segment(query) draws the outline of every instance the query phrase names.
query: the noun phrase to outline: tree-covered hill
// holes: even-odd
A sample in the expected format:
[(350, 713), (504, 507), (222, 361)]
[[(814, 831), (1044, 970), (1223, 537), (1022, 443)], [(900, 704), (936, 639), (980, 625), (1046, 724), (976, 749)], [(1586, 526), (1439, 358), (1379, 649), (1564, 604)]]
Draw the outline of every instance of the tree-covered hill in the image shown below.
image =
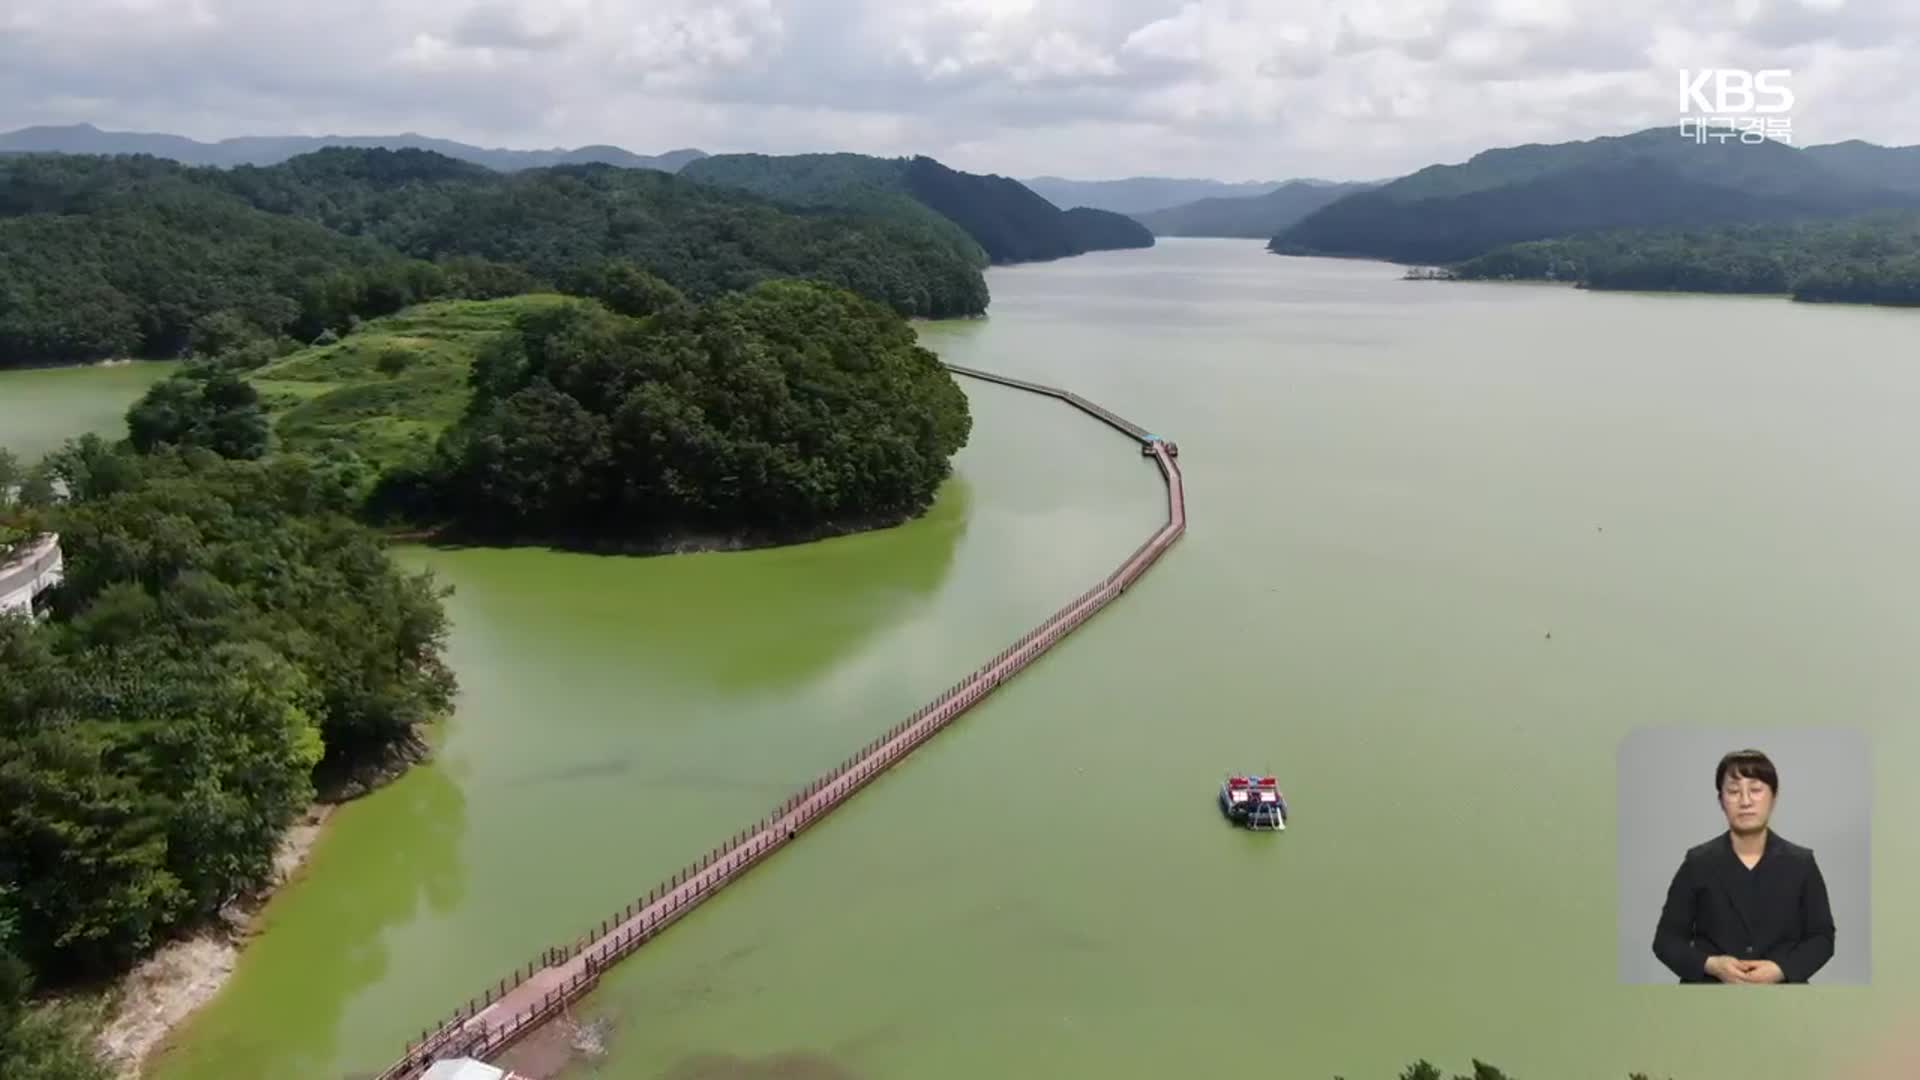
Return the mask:
[(771, 282), (698, 305), (664, 293), (623, 315), (586, 300), (521, 313), (515, 331), (478, 350), (466, 413), (442, 436), (433, 459), (417, 470), (389, 472), (381, 496), (413, 517), (449, 521), (458, 534), (642, 548), (688, 533), (769, 542), (895, 523), (926, 510), (971, 427), (966, 398), (900, 317), (849, 292), (801, 282)]
[(1136, 177), (1106, 180), (1079, 180), (1050, 176), (1023, 178), (1023, 184), (1057, 206), (1103, 209), (1140, 219), (1143, 214), (1207, 199), (1250, 197), (1281, 187), (1282, 181), (1228, 182), (1209, 179), (1154, 177)]
[(1920, 190), (1920, 146), (1886, 147), (1859, 140), (1849, 140), (1843, 142), (1805, 147), (1804, 155), (1832, 174), (1844, 177), (1862, 185), (1911, 192)]
[(913, 197), (903, 186), (901, 161), (848, 153), (825, 153), (783, 156), (732, 154), (709, 157), (685, 167), (680, 175), (692, 181), (758, 194), (789, 206), (857, 213), (889, 220), (925, 231), (980, 267), (990, 263), (987, 251), (955, 222)]
[(925, 511), (970, 428), (965, 396), (897, 314), (851, 293), (805, 282), (771, 282), (699, 304), (628, 263), (609, 269), (591, 298), (545, 295), (425, 304), (363, 324), (349, 334), (239, 372), (219, 359), (199, 362), (154, 387), (128, 413), (135, 447), (194, 446), (241, 458), (293, 456), (313, 460), (343, 497), (373, 519), (483, 539), (539, 539), (646, 551), (693, 535), (724, 543), (771, 543), (896, 523)]
[(181, 354), (206, 319), (239, 320), (264, 336), (302, 339), (423, 300), (504, 296), (543, 285), (575, 291), (611, 259), (637, 264), (694, 297), (706, 298), (775, 278), (811, 278), (852, 290), (911, 316), (980, 314), (988, 301), (977, 255), (951, 230), (863, 214), (792, 211), (750, 194), (690, 183), (661, 172), (589, 164), (500, 174), (425, 151), (331, 149), (266, 168), (191, 168), (143, 157), (19, 156), (0, 158), (0, 365)]
[(928, 157), (885, 159), (853, 154), (815, 154), (784, 156), (731, 154), (710, 156), (685, 168), (682, 175), (697, 182), (753, 192), (791, 205), (825, 207), (888, 218), (925, 216), (901, 206), (902, 197), (960, 228), (995, 264), (1050, 259), (1108, 248), (1150, 246), (1151, 235), (1127, 227), (1127, 220), (1117, 215), (1096, 217), (1084, 214), (1072, 218), (1016, 180), (958, 172)]
[(1069, 236), (1087, 251), (1147, 248), (1154, 246), (1154, 234), (1135, 219), (1114, 212), (1086, 207), (1076, 207), (1063, 212), (1062, 218)]
[(227, 311), (268, 333), (318, 331), (318, 312), (307, 308), (310, 284), (330, 274), (360, 279), (398, 256), (374, 243), (355, 239), (304, 221), (261, 213), (233, 196), (200, 187), (176, 175), (118, 182), (107, 172), (84, 176), (85, 186), (65, 192), (38, 177), (25, 189), (9, 185), (7, 167), (0, 163), (0, 209), (66, 203), (78, 212), (28, 212), (0, 218), (0, 365), (79, 361), (119, 356), (173, 356), (186, 348), (198, 319)]
[(1267, 239), (1314, 211), (1347, 196), (1377, 186), (1365, 183), (1320, 183), (1305, 181), (1289, 181), (1268, 192), (1240, 197), (1211, 197), (1135, 216), (1157, 236), (1234, 237)]
[(1453, 275), (1465, 279), (1522, 279), (1574, 281), (1590, 288), (1748, 293), (1789, 293), (1797, 300), (1920, 305), (1920, 212), (1894, 211), (1838, 220), (1717, 226), (1691, 229), (1618, 230), (1505, 246), (1456, 266)]
[(695, 297), (707, 297), (776, 277), (808, 277), (850, 289), (909, 315), (940, 316), (982, 313), (988, 296), (972, 252), (961, 249), (952, 234), (941, 235), (893, 218), (830, 212), (796, 213), (750, 193), (722, 190), (651, 170), (625, 170), (603, 165), (564, 166), (499, 176), (425, 151), (330, 149), (270, 168), (209, 174), (264, 209), (295, 213), (348, 233), (367, 236), (415, 258), (478, 256), (523, 269), (564, 290), (609, 257), (632, 262)]
[(1858, 170), (1837, 170), (1810, 153), (1771, 140), (1751, 145), (1734, 140), (1699, 145), (1668, 127), (1628, 135), (1552, 145), (1532, 145), (1487, 151), (1460, 165), (1434, 165), (1371, 191), (1348, 196), (1305, 217), (1273, 238), (1270, 249), (1287, 254), (1357, 255), (1409, 262), (1445, 263), (1469, 259), (1503, 245), (1603, 229), (1781, 221), (1858, 214), (1874, 210), (1920, 206), (1920, 192), (1870, 181)]

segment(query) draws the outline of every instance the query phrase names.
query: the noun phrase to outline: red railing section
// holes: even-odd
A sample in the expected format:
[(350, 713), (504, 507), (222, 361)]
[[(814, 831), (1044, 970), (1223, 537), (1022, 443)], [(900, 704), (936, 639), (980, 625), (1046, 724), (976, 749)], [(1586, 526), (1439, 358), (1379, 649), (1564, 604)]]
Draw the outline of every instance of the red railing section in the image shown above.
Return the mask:
[(781, 804), (767, 815), (567, 945), (551, 948), (486, 989), (408, 1045), (404, 1056), (378, 1075), (380, 1080), (413, 1080), (441, 1057), (468, 1056), (484, 1060), (502, 1051), (591, 991), (604, 971), (836, 807), (1080, 626), (1144, 574), (1185, 531), (1184, 491), (1179, 466), (1166, 447), (1136, 424), (1066, 390), (955, 365), (944, 365), (956, 373), (1057, 398), (1101, 420), (1142, 444), (1154, 458), (1168, 489), (1168, 520), (1115, 570), (987, 662)]

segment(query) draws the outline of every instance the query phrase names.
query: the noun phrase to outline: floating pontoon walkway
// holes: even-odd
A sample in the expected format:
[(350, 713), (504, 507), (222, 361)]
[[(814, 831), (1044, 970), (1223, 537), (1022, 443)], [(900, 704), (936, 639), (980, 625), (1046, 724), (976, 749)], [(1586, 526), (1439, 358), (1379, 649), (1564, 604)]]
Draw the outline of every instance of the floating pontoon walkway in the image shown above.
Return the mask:
[(958, 374), (1060, 399), (1123, 433), (1154, 459), (1167, 488), (1167, 521), (1110, 574), (974, 672), (693, 865), (616, 912), (569, 945), (551, 949), (498, 982), (409, 1045), (403, 1057), (379, 1074), (379, 1080), (417, 1080), (435, 1060), (454, 1057), (493, 1058), (592, 990), (607, 967), (639, 948), (683, 915), (788, 842), (1031, 663), (1117, 597), (1152, 566), (1185, 531), (1184, 495), (1176, 445), (1084, 398), (1063, 389), (951, 364), (946, 369)]

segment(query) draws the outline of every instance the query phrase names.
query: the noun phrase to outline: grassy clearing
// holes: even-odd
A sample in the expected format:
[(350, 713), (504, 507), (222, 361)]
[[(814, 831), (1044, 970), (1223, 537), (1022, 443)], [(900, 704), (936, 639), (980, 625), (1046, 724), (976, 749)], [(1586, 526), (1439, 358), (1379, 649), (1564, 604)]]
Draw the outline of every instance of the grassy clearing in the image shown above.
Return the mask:
[(540, 294), (488, 301), (449, 301), (422, 305), (370, 322), (337, 343), (303, 349), (249, 375), (269, 412), (278, 448), (323, 456), (356, 456), (379, 471), (425, 454), (443, 431), (461, 416), (469, 398), (468, 375), (476, 351), (491, 337), (510, 330), (517, 315), (565, 302), (560, 296)]

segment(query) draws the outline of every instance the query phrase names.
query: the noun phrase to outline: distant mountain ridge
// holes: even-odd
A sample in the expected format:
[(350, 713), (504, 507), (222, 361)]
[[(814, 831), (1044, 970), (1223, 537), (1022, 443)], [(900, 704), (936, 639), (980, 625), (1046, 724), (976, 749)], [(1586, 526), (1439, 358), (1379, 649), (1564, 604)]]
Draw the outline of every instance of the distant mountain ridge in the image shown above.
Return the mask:
[(1694, 143), (1665, 126), (1626, 135), (1555, 144), (1532, 144), (1483, 151), (1462, 164), (1430, 166), (1377, 188), (1344, 197), (1307, 215), (1272, 238), (1269, 249), (1288, 254), (1361, 256), (1416, 263), (1455, 263), (1510, 244), (1608, 229), (1774, 222), (1838, 217), (1880, 210), (1920, 207), (1920, 147), (1890, 148), (1850, 142), (1799, 149), (1776, 141)]
[(973, 174), (954, 170), (929, 157), (884, 158), (848, 153), (788, 155), (732, 154), (710, 156), (690, 165), (681, 175), (694, 182), (738, 189), (794, 206), (828, 208), (917, 222), (920, 228), (945, 231), (958, 227), (988, 262), (1005, 263), (1053, 259), (1096, 250), (1153, 246), (1153, 234), (1134, 220), (1109, 211), (1083, 207), (1065, 211), (1016, 180), (1002, 176)]
[(147, 155), (28, 154), (0, 156), (0, 366), (132, 356), (177, 357), (207, 350), (207, 342), (311, 340), (426, 299), (485, 299), (550, 289), (601, 298), (616, 306), (652, 303), (651, 279), (701, 301), (777, 279), (803, 278), (844, 288), (906, 315), (938, 318), (983, 314), (990, 298), (980, 265), (935, 235), (888, 217), (829, 211), (794, 211), (754, 195), (691, 182), (659, 170), (581, 164), (502, 172), (427, 151), (332, 147), (273, 166), (194, 167)]
[(409, 132), (396, 135), (240, 136), (209, 143), (173, 134), (106, 131), (89, 124), (36, 126), (0, 134), (0, 153), (146, 154), (198, 166), (230, 167), (244, 165), (271, 166), (319, 149), (342, 147), (396, 150), (409, 149), (427, 150), (503, 172), (560, 165), (593, 163), (676, 172), (691, 162), (707, 156), (703, 150), (687, 148), (649, 157), (609, 145), (533, 150), (486, 148)]
[[(1136, 177), (1107, 180), (1078, 180), (1042, 175), (1022, 181), (1027, 187), (1061, 208), (1083, 206), (1132, 216), (1165, 209), (1209, 198), (1231, 198), (1263, 195), (1281, 186), (1283, 180), (1231, 182), (1199, 178)], [(1311, 183), (1320, 181), (1285, 181)]]
[(1239, 197), (1212, 197), (1135, 216), (1157, 236), (1232, 237), (1266, 239), (1317, 210), (1347, 196), (1379, 186), (1376, 182), (1335, 183), (1295, 180), (1261, 194)]

